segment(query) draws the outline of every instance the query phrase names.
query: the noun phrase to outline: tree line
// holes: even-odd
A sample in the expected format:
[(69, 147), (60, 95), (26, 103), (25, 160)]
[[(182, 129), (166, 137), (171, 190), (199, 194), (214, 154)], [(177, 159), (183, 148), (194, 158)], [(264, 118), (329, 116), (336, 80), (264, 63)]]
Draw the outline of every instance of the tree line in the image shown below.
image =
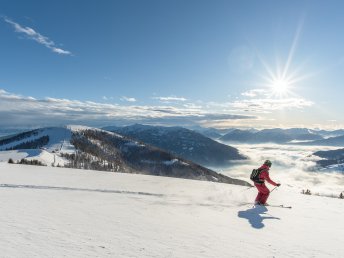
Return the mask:
[(14, 146), (7, 148), (6, 149), (6, 150), (10, 150), (27, 149), (38, 149), (49, 143), (49, 136), (43, 136), (39, 138), (34, 140), (24, 142)]
[(24, 158), (19, 161), (15, 162), (14, 161), (11, 157), (8, 161), (8, 163), (13, 164), (19, 164), (32, 165), (41, 166), (45, 166), (47, 165), (42, 162), (38, 160), (34, 159), (30, 160), (24, 159)]
[(38, 135), (38, 131), (39, 132), (36, 128), (36, 130), (32, 130), (27, 132), (24, 132), (8, 138), (0, 140), (0, 146), (8, 144), (15, 141), (19, 141), (23, 139), (27, 138), (34, 135)]

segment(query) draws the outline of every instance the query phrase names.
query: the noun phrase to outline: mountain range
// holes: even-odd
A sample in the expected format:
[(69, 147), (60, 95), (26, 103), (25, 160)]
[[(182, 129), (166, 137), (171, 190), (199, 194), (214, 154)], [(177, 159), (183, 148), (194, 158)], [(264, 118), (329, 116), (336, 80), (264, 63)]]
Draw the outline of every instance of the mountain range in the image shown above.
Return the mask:
[(93, 128), (78, 126), (71, 126), (67, 127), (60, 127), (44, 128), (33, 130), (0, 140), (0, 151), (8, 157), (12, 156), (16, 163), (16, 155), (20, 155), (28, 159), (40, 159), (48, 165), (60, 165), (73, 168), (99, 170), (115, 172), (135, 173), (153, 175), (183, 178), (235, 184), (248, 185), (248, 183), (225, 176), (186, 159), (140, 141), (115, 133)]
[(194, 162), (207, 166), (223, 166), (234, 160), (242, 160), (247, 158), (240, 154), (237, 148), (222, 144), (207, 137), (195, 131), (180, 127), (172, 127), (154, 126), (135, 124), (135, 125), (123, 127), (105, 127), (103, 129), (118, 133), (160, 148)]
[(325, 139), (317, 140), (309, 142), (301, 143), (304, 145), (321, 146), (332, 146), (343, 147), (344, 145), (344, 135), (340, 136), (332, 137)]
[(266, 129), (258, 131), (241, 130), (239, 129), (234, 130), (221, 137), (219, 140), (225, 142), (253, 143), (289, 143), (293, 141), (309, 141), (320, 140), (324, 138), (319, 134), (317, 134), (310, 130), (301, 128), (285, 129), (276, 128), (274, 129)]

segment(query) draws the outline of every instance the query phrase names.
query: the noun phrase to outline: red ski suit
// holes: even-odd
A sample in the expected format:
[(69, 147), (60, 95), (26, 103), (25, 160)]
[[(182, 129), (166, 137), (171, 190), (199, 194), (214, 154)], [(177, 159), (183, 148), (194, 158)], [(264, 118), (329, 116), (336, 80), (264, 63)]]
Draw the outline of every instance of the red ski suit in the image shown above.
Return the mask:
[(265, 182), (265, 180), (271, 184), (275, 186), (277, 186), (277, 184), (269, 178), (269, 166), (265, 165), (263, 165), (259, 168), (264, 171), (262, 171), (259, 176), (259, 179), (264, 182), (262, 183), (255, 183), (255, 185), (258, 190), (258, 194), (255, 200), (257, 202), (262, 203), (260, 204), (265, 204), (269, 196), (270, 192), (270, 190), (266, 187)]

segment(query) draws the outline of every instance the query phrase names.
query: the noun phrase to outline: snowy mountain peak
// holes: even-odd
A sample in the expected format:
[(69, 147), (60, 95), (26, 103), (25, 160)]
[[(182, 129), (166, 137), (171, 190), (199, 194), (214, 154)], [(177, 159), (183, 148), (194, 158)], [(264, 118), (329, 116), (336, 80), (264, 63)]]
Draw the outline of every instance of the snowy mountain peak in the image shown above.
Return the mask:
[(67, 125), (66, 128), (74, 132), (76, 132), (86, 130), (93, 130), (97, 129), (92, 127), (81, 125)]

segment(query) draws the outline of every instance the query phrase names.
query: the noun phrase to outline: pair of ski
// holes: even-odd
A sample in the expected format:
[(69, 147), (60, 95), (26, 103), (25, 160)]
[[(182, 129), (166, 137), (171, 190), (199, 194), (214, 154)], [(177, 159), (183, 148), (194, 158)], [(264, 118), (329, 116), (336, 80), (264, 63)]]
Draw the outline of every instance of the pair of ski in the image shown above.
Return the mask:
[[(262, 205), (257, 204), (259, 205), (257, 206), (271, 207), (285, 208), (289, 209), (293, 208), (291, 206), (287, 206), (282, 204), (283, 205), (270, 205), (270, 204), (266, 206)], [(256, 206), (258, 205), (253, 205)]]

